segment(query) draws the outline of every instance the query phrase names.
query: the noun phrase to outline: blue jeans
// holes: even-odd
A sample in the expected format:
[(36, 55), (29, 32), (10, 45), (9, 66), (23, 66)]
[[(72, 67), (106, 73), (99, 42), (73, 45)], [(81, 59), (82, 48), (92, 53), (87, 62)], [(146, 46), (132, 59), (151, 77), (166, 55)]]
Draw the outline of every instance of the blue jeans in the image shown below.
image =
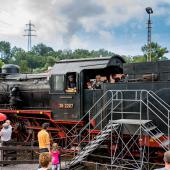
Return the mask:
[(56, 164), (58, 165), (52, 165), (52, 170), (60, 170), (60, 164)]

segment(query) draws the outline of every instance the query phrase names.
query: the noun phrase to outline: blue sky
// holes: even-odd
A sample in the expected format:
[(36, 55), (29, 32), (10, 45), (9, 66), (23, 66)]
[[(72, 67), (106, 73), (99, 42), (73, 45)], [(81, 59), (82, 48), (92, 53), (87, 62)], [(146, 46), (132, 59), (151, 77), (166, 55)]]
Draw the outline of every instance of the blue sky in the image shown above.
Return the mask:
[[(166, 47), (170, 50), (170, 0), (99, 0), (43, 0), (0, 0), (0, 40), (3, 40), (11, 42), (12, 46), (18, 46), (26, 49), (27, 45), (27, 41), (22, 35), (24, 34), (25, 24), (30, 20), (36, 25), (37, 37), (33, 39), (33, 44), (43, 43), (53, 47), (55, 49), (73, 49), (82, 48), (91, 50), (103, 48), (123, 55), (136, 55), (141, 54), (141, 46), (147, 42), (147, 35), (146, 24), (148, 17), (147, 13), (145, 12), (145, 8), (149, 6), (153, 8), (154, 13), (152, 17), (153, 26), (152, 31), (152, 40), (159, 43), (161, 46)], [(170, 58), (170, 53), (166, 55)]]

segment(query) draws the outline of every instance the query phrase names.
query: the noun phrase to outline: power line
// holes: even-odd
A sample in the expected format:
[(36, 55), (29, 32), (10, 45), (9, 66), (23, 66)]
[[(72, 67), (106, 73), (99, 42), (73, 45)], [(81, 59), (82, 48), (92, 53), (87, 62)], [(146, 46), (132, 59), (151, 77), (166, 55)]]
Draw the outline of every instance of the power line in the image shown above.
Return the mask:
[(28, 24), (26, 24), (26, 29), (23, 31), (25, 31), (25, 35), (23, 35), (27, 37), (27, 42), (28, 40), (27, 44), (27, 48), (29, 52), (30, 51), (32, 47), (32, 37), (34, 36), (38, 36), (32, 33), (37, 31), (36, 30), (32, 28), (35, 28), (35, 25), (31, 23), (31, 22), (30, 20)]

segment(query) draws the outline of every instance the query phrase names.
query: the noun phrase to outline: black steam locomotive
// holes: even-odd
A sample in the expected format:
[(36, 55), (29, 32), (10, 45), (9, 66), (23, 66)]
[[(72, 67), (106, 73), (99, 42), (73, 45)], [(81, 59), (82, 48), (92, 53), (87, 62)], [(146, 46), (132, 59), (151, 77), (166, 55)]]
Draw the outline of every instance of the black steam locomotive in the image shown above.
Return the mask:
[[(42, 118), (53, 122), (68, 124), (76, 124), (83, 116), (105, 92), (109, 90), (150, 90), (154, 92), (168, 104), (170, 104), (170, 61), (163, 61), (143, 63), (125, 63), (125, 61), (119, 54), (112, 57), (92, 58), (94, 59), (65, 60), (58, 62), (48, 72), (39, 74), (20, 74), (18, 66), (12, 65), (6, 65), (2, 67), (0, 75), (0, 112), (8, 114), (12, 113), (21, 116), (31, 119)], [(102, 83), (100, 88), (89, 88), (88, 83), (95, 83), (97, 75), (100, 76)], [(136, 117), (130, 114), (125, 117), (130, 118)], [(110, 81), (111, 77), (116, 79), (114, 83)], [(113, 76), (117, 75), (117, 77)]]

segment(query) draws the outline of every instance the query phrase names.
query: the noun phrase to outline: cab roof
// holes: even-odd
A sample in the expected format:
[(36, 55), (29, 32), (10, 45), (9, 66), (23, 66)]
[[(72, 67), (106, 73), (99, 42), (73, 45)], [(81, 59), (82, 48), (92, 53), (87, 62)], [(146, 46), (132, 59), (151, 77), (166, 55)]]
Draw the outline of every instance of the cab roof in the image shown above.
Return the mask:
[(83, 70), (88, 69), (99, 69), (106, 68), (108, 66), (116, 66), (123, 67), (123, 63), (125, 63), (125, 61), (122, 57), (118, 55), (115, 55), (111, 57), (104, 57), (92, 58), (78, 59), (62, 60), (56, 63), (53, 67), (51, 71), (51, 74), (65, 74), (69, 72), (75, 72), (79, 73)]

